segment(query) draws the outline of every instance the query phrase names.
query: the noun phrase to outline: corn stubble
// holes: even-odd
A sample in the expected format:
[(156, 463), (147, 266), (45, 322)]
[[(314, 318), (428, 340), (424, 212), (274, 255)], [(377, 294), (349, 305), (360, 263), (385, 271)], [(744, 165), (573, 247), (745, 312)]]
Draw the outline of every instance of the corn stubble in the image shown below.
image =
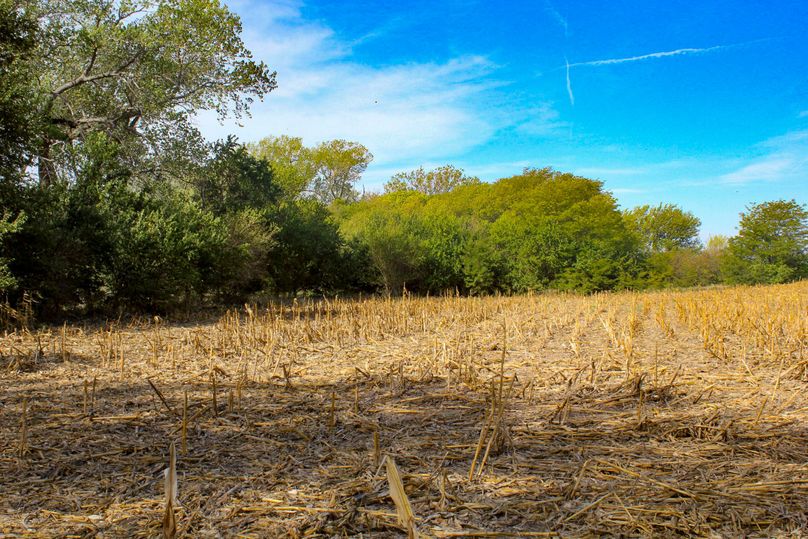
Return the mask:
[(96, 326), (22, 327), (0, 341), (0, 532), (9, 536), (202, 537), (230, 536), (307, 537), (790, 536), (808, 535), (808, 463), (804, 457), (808, 441), (808, 282), (782, 286), (727, 288), (672, 292), (472, 298), (382, 298), (297, 301), (232, 310), (215, 320), (182, 325), (154, 317)]

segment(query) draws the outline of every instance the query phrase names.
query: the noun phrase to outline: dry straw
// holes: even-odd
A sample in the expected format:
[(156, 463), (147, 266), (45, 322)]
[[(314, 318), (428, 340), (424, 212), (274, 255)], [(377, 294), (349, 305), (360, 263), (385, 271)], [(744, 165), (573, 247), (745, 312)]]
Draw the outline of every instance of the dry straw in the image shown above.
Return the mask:
[[(808, 536), (805, 501), (808, 497), (808, 392), (808, 282), (783, 286), (723, 288), (670, 292), (470, 298), (456, 296), (311, 300), (254, 305), (188, 324), (146, 318), (99, 325), (10, 329), (0, 341), (0, 535), (52, 537), (239, 537), (401, 537), (403, 532), (429, 537), (671, 537)], [(171, 444), (167, 474), (163, 447), (173, 439), (182, 458), (183, 507), (176, 506), (177, 453)], [(385, 460), (382, 447), (397, 458)]]

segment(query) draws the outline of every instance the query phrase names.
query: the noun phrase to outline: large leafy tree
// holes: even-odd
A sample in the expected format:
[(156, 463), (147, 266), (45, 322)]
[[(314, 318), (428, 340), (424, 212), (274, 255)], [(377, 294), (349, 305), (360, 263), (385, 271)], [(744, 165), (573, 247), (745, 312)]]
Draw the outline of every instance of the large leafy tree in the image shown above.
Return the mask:
[(408, 190), (413, 190), (429, 195), (447, 193), (460, 186), (467, 185), (475, 185), (480, 183), (479, 178), (465, 175), (464, 171), (451, 165), (445, 165), (430, 171), (425, 171), (423, 167), (410, 171), (397, 173), (384, 185), (386, 193)]
[(808, 209), (794, 200), (778, 200), (749, 206), (746, 213), (740, 213), (740, 222), (738, 235), (730, 239), (728, 247), (729, 255), (724, 260), (724, 268), (729, 281), (743, 283), (775, 283), (808, 277)]
[(688, 248), (695, 248), (699, 246), (698, 234), (701, 223), (696, 216), (672, 204), (661, 204), (657, 206), (642, 205), (624, 213), (624, 218), (627, 224), (639, 237), (645, 250), (652, 253), (668, 252), (675, 249)]
[(304, 193), (312, 183), (317, 171), (312, 158), (312, 150), (304, 146), (302, 138), (283, 135), (278, 137), (270, 136), (248, 146), (250, 154), (270, 165), (276, 182), (282, 190), (284, 198), (292, 200)]
[(240, 19), (217, 0), (25, 0), (24, 9), (39, 20), (40, 36), (30, 61), (40, 75), (36, 82), (42, 101), (38, 111), (44, 126), (40, 133), (38, 164), (40, 182), (46, 185), (54, 181), (70, 146), (83, 140), (89, 133), (101, 131), (119, 141), (133, 142), (132, 158), (157, 157), (164, 147), (174, 145), (178, 136), (195, 132), (188, 121), (189, 115), (200, 109), (215, 109), (221, 117), (244, 115), (251, 101), (275, 88), (275, 77), (264, 64), (253, 61), (240, 36)]
[(355, 186), (373, 158), (371, 152), (361, 144), (340, 139), (323, 142), (314, 147), (305, 147), (301, 138), (285, 136), (275, 137), (271, 136), (249, 146), (249, 150), (252, 155), (269, 163), (278, 184), (282, 188), (285, 198), (292, 200), (298, 198), (313, 198), (327, 205), (338, 200), (351, 202), (360, 198)]
[(312, 150), (312, 159), (316, 171), (311, 188), (311, 193), (319, 200), (326, 204), (339, 200), (353, 201), (357, 199), (359, 194), (356, 189), (355, 185), (374, 157), (364, 145), (344, 140), (338, 139), (321, 143)]
[(395, 293), (405, 282), (408, 289), (424, 292), (458, 288), (481, 294), (496, 290), (514, 292), (551, 288), (568, 288), (587, 291), (632, 287), (639, 268), (635, 237), (627, 229), (613, 197), (603, 191), (602, 183), (546, 169), (527, 169), (523, 174), (490, 183), (481, 183), (439, 194), (427, 195), (412, 189), (395, 192), (336, 209), (344, 233), (364, 243), (386, 289)]

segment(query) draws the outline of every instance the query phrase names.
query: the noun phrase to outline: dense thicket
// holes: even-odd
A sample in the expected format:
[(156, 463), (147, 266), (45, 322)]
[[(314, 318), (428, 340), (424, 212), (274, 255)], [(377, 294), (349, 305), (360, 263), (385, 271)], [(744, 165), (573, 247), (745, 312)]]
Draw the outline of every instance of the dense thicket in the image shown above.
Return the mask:
[(247, 114), (250, 101), (275, 89), (275, 74), (252, 60), (240, 37), (240, 20), (216, 0), (144, 0), (137, 3), (100, 0), (0, 0), (0, 294), (12, 304), (31, 297), (40, 316), (58, 316), (129, 310), (162, 312), (204, 304), (249, 301), (264, 294), (335, 293), (366, 291), (486, 294), (556, 289), (589, 292), (613, 289), (788, 281), (808, 277), (808, 212), (797, 201), (774, 201), (748, 207), (735, 238), (715, 237), (702, 247), (697, 217), (673, 205), (646, 206), (622, 211), (601, 182), (547, 169), (526, 169), (523, 174), (486, 184), (450, 165), (395, 174), (385, 186), (385, 195), (360, 195), (356, 184), (374, 156), (360, 143), (334, 139), (307, 148), (299, 137), (270, 137), (245, 147), (233, 138), (207, 143), (190, 120), (198, 109), (214, 109), (222, 116)]

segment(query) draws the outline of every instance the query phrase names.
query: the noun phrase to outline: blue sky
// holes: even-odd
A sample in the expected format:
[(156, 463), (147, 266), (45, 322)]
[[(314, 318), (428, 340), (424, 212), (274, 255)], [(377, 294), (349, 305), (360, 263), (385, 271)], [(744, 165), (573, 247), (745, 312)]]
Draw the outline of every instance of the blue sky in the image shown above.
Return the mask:
[(244, 142), (281, 134), (302, 136), (307, 145), (338, 137), (362, 143), (376, 156), (363, 179), (366, 189), (377, 190), (395, 172), (450, 163), (487, 181), (518, 173), (526, 166), (551, 167), (604, 181), (623, 207), (671, 202), (695, 213), (702, 221), (702, 236), (734, 233), (740, 211), (749, 203), (782, 198), (808, 202), (808, 1), (616, 1), (586, 2), (538, 0), (518, 2), (448, 1), (361, 1), (233, 0), (227, 4), (243, 18), (245, 40), (256, 56), (278, 72), (279, 88), (253, 107), (252, 118), (220, 125), (211, 113), (199, 116), (200, 127), (210, 139), (234, 133)]

